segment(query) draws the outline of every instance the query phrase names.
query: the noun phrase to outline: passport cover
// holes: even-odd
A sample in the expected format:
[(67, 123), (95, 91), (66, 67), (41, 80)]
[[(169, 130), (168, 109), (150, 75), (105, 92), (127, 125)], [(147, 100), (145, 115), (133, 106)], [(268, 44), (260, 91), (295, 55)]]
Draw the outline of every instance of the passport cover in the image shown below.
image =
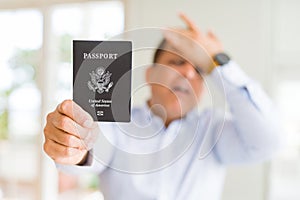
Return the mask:
[(92, 116), (95, 121), (120, 122), (130, 122), (131, 106), (131, 80), (132, 58), (132, 43), (129, 41), (95, 41), (73, 40), (73, 100)]

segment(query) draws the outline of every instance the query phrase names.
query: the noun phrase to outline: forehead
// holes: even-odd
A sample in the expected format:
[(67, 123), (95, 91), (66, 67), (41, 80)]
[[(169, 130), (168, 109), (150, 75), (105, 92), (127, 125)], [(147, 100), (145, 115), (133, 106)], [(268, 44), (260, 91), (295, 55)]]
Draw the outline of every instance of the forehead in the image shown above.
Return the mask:
[(157, 48), (164, 52), (168, 52), (176, 54), (179, 54), (179, 51), (170, 44), (169, 42), (165, 41)]
[(163, 56), (167, 56), (182, 57), (179, 55), (181, 55), (179, 51), (175, 48), (168, 42), (167, 41), (163, 41), (161, 45), (157, 48), (157, 51), (160, 51), (161, 56), (163, 54), (165, 55)]

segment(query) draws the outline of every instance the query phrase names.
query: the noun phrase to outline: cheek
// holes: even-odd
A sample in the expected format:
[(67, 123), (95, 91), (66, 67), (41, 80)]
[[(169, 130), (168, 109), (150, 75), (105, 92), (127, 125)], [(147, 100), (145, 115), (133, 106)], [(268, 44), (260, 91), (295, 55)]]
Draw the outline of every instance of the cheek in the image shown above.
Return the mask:
[(155, 84), (160, 85), (164, 87), (169, 87), (172, 82), (176, 77), (176, 73), (177, 74), (175, 70), (168, 67), (160, 67), (156, 66), (158, 67), (153, 71), (151, 78), (152, 85), (153, 84)]
[(158, 84), (152, 84), (151, 91), (152, 91), (152, 95), (157, 99), (160, 99), (160, 101), (166, 101), (168, 100), (170, 95), (170, 91), (168, 87), (164, 84), (160, 84), (162, 83)]
[(198, 79), (196, 80), (191, 82), (191, 86), (192, 86), (195, 97), (199, 100), (199, 97), (200, 99), (202, 92), (203, 94), (204, 84), (202, 79), (198, 80)]

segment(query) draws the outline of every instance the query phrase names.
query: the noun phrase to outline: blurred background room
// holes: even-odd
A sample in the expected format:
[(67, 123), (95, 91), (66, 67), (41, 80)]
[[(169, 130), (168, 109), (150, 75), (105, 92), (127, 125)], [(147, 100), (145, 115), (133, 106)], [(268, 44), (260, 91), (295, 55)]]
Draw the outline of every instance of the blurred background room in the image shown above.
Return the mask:
[[(0, 163), (0, 199), (40, 200), (67, 199), (102, 199), (98, 177), (93, 174), (71, 175), (57, 171), (53, 162), (42, 152), (43, 130), (47, 113), (53, 110), (62, 100), (72, 98), (72, 39), (99, 40), (111, 39), (127, 31), (153, 27), (157, 28), (183, 25), (177, 15), (180, 11), (184, 12), (194, 20), (202, 30), (213, 29), (223, 42), (225, 49), (242, 67), (244, 71), (259, 82), (271, 97), (280, 111), (284, 128), (283, 136), (286, 140), (285, 148), (271, 161), (258, 164), (235, 166), (228, 169), (222, 200), (300, 200), (300, 82), (300, 27), (300, 0), (229, 0), (225, 1), (211, 0), (93, 0), (0, 0)], [(133, 68), (151, 62), (150, 51), (134, 52)], [(148, 91), (144, 90), (134, 96), (133, 103), (138, 105), (147, 98)], [(143, 83), (143, 71), (137, 70), (133, 75), (133, 86)], [(145, 41), (152, 38), (143, 37)], [(158, 43), (155, 37), (153, 43)]]

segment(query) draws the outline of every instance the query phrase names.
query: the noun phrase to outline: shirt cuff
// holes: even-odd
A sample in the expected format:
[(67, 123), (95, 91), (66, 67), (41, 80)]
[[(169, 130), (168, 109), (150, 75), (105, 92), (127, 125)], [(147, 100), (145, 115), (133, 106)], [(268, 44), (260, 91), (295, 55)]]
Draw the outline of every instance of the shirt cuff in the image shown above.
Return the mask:
[(84, 163), (79, 164), (76, 166), (91, 166), (93, 162), (93, 158), (92, 154), (93, 156), (92, 150), (91, 150), (87, 152), (87, 156), (84, 162)]
[(241, 69), (235, 62), (231, 60), (230, 62), (222, 66), (219, 66), (214, 69), (208, 76), (209, 77), (216, 83), (219, 88), (223, 88), (225, 87), (223, 86), (228, 84), (233, 87), (238, 88), (242, 88), (246, 86), (247, 84), (251, 82), (251, 80), (245, 73), (245, 72), (241, 70)]

